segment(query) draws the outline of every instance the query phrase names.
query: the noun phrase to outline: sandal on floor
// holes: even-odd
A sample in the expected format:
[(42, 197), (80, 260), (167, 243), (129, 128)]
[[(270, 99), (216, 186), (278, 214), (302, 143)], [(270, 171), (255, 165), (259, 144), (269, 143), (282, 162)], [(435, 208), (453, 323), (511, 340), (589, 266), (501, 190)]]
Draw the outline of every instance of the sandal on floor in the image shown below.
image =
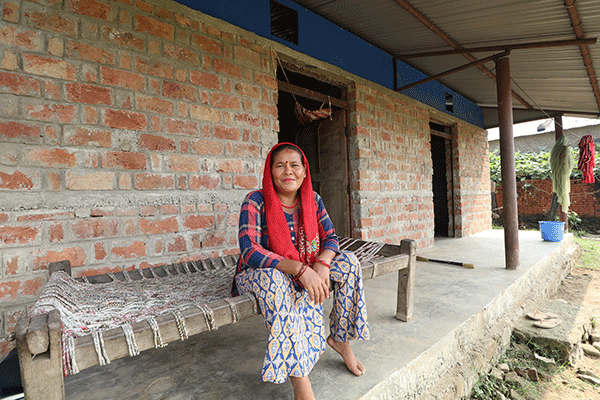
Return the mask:
[(554, 313), (548, 312), (544, 312), (537, 310), (535, 312), (531, 312), (526, 314), (526, 316), (530, 319), (538, 321), (543, 320), (550, 319), (554, 319), (558, 318), (558, 315)]
[(549, 319), (546, 319), (534, 322), (533, 325), (534, 326), (539, 328), (550, 329), (555, 327), (562, 323), (562, 320), (561, 320), (557, 318), (553, 318)]

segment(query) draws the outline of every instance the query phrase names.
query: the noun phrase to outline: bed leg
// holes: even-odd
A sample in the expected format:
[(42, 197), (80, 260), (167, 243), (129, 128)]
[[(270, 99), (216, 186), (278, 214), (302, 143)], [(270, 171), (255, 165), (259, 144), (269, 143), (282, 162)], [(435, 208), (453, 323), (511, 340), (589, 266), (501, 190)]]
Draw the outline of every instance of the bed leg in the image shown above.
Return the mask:
[(54, 310), (48, 314), (47, 330), (48, 334), (48, 347), (45, 352), (38, 354), (32, 354), (27, 341), (27, 332), (29, 328), (29, 323), (27, 318), (21, 318), (18, 322), (16, 328), (16, 337), (21, 376), (25, 397), (28, 400), (65, 400), (64, 381), (62, 365), (62, 334), (60, 318), (58, 311)]
[(405, 322), (412, 318), (413, 310), (413, 305), (414, 277), (416, 262), (416, 241), (409, 239), (403, 239), (401, 242), (401, 253), (409, 255), (408, 267), (399, 270), (398, 275), (398, 282), (397, 305), (396, 318)]

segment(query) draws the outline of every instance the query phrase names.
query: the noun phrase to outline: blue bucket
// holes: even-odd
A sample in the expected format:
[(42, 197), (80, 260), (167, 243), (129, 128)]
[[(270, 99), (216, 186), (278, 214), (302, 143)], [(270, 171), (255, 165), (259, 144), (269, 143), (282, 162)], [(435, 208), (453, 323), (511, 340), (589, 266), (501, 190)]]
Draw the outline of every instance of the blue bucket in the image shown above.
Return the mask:
[(558, 242), (562, 240), (564, 235), (565, 222), (555, 221), (539, 221), (540, 229), (542, 237), (544, 241)]

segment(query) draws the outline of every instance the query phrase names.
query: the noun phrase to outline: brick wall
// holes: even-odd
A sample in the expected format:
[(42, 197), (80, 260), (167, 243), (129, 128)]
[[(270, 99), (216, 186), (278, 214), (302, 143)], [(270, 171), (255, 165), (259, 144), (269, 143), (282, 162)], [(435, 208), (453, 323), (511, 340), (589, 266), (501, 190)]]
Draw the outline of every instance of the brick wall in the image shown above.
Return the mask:
[(455, 237), (465, 237), (491, 228), (490, 168), (489, 164), (487, 136), (485, 132), (464, 123), (458, 123), (455, 128), (455, 140), (453, 140), (453, 161), (454, 175), (453, 179), (454, 189), (455, 225), (456, 229)]
[(237, 217), (241, 201), (249, 189), (258, 188), (265, 153), (277, 141), (277, 88), (270, 51), (250, 35), (246, 38), (222, 29), (214, 20), (173, 3), (162, 5), (140, 1), (65, 0), (36, 2), (3, 1), (0, 46), (0, 202), (0, 359), (13, 345), (2, 340), (35, 299), (46, 280), (48, 262), (70, 259), (75, 276), (138, 268), (237, 252)]
[(429, 111), (393, 92), (383, 92), (371, 87), (354, 84), (348, 94), (350, 105), (350, 129), (351, 133), (350, 148), (353, 185), (353, 232), (355, 237), (398, 244), (404, 238), (417, 239), (419, 248), (433, 245), (433, 203), (431, 178), (432, 174), (431, 157), (429, 138)]
[[(553, 192), (551, 180), (526, 180), (517, 182), (518, 204), (518, 212), (520, 216), (526, 216), (547, 215), (551, 205)], [(600, 218), (600, 195), (599, 190), (600, 186), (598, 183), (594, 184), (584, 183), (579, 180), (571, 180), (571, 191), (570, 195), (571, 205), (568, 209), (575, 212), (582, 218), (589, 217), (596, 218)], [(502, 207), (503, 203), (502, 194), (502, 186), (498, 184), (496, 194), (496, 199), (498, 207)]]
[(460, 211), (457, 237), (489, 228), (489, 171), (485, 132), (392, 91), (173, 2), (162, 1), (58, 0), (49, 2), (5, 1), (0, 26), (0, 127), (0, 359), (13, 345), (3, 339), (35, 300), (46, 281), (48, 262), (70, 259), (75, 276), (139, 268), (237, 252), (237, 222), (240, 202), (248, 191), (259, 187), (265, 154), (277, 140), (277, 85), (271, 48), (318, 67), (332, 79), (348, 83), (350, 172), (354, 237), (396, 243), (406, 237), (417, 240), (420, 248), (433, 245), (433, 216), (429, 122), (431, 112), (453, 124), (456, 138), (453, 154), (456, 209)]

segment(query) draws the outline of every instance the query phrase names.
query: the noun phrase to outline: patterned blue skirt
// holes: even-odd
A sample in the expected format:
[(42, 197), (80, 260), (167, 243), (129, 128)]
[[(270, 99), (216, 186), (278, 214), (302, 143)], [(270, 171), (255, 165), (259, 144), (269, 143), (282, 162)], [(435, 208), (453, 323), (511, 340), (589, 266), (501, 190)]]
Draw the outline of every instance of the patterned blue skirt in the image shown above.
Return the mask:
[[(265, 382), (284, 383), (289, 376), (298, 377), (307, 377), (326, 347), (326, 339), (322, 305), (316, 305), (310, 299), (306, 290), (297, 291), (289, 275), (274, 268), (247, 268), (236, 275), (236, 283), (239, 293), (253, 292), (257, 297), (266, 326), (269, 331), (268, 345), (260, 378)], [(333, 305), (330, 317), (330, 332), (335, 341), (364, 340), (369, 339), (369, 331), (360, 264), (353, 253), (343, 250), (331, 263), (330, 277), (333, 283)]]

